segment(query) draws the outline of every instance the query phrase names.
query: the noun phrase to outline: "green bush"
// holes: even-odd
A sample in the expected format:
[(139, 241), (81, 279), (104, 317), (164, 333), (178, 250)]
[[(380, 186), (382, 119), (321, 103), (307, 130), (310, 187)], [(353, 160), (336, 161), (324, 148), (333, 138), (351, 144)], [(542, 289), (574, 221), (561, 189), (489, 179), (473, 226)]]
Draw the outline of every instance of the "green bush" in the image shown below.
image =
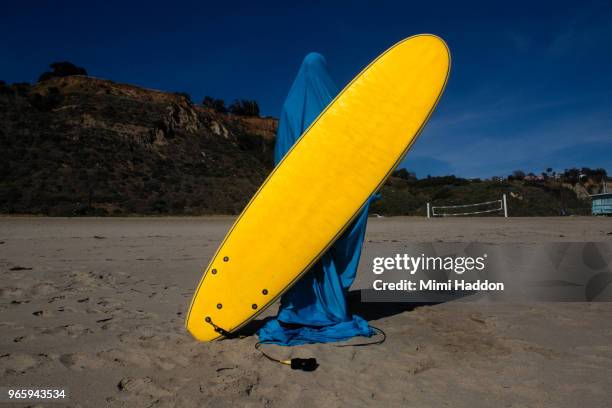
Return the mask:
[(220, 113), (226, 113), (227, 111), (224, 100), (220, 99), (216, 99), (209, 96), (205, 96), (202, 103), (203, 106), (210, 108)]
[(259, 116), (260, 110), (259, 112), (259, 107), (257, 102), (253, 100), (236, 100), (230, 105), (228, 109), (230, 113), (237, 115), (244, 116)]
[(63, 77), (77, 75), (88, 75), (87, 71), (83, 68), (77, 66), (70, 62), (66, 61), (56, 62), (49, 64), (53, 71), (47, 71), (40, 75), (38, 82), (42, 82), (50, 79), (56, 77)]

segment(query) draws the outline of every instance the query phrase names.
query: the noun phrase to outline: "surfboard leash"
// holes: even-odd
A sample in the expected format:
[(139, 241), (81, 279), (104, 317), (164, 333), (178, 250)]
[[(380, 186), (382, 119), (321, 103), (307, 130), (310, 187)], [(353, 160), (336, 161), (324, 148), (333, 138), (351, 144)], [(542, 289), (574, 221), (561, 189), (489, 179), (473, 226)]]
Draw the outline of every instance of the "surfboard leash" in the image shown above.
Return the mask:
[(226, 338), (238, 338), (241, 337), (237, 335), (230, 332), (215, 324), (210, 317), (207, 316), (204, 320), (213, 327), (214, 331)]
[[(266, 344), (273, 344), (275, 343), (257, 342), (255, 345), (255, 349), (259, 351), (263, 356), (270, 360), (281, 364), (290, 366), (293, 370), (314, 371), (319, 365), (317, 362), (316, 358), (295, 358), (284, 360), (278, 359), (268, 354), (261, 349), (261, 345)], [(352, 344), (332, 345), (335, 347), (358, 347), (372, 345), (376, 345), (384, 343), (386, 339), (386, 333), (381, 329), (374, 326), (370, 326), (376, 332), (382, 336), (382, 338), (374, 341)], [(215, 324), (210, 317), (205, 317), (205, 322), (211, 325), (215, 331), (224, 337), (229, 339), (243, 337), (232, 333)]]
[[(273, 343), (260, 342), (255, 343), (255, 348), (265, 357), (270, 360), (285, 365), (289, 365), (293, 369), (305, 371), (314, 371), (319, 365), (317, 362), (316, 358), (293, 358), (289, 360), (282, 360), (271, 356), (261, 349), (261, 344), (275, 344)], [(335, 347), (358, 347), (372, 345), (376, 345), (384, 343), (386, 339), (386, 333), (381, 329), (374, 326), (370, 326), (376, 332), (382, 336), (382, 338), (374, 341), (352, 344), (332, 345)]]
[[(262, 342), (257, 342), (255, 348), (263, 354), (267, 358), (272, 361), (282, 364), (291, 366), (292, 369), (296, 369), (306, 371), (314, 371), (318, 366), (316, 359), (312, 358), (303, 359), (299, 358), (293, 358), (289, 360), (283, 360), (277, 359), (271, 356), (260, 349), (261, 344), (266, 344)], [(215, 331), (224, 337), (230, 339), (243, 337), (232, 333), (215, 324), (210, 317), (205, 317), (205, 322), (211, 325)]]

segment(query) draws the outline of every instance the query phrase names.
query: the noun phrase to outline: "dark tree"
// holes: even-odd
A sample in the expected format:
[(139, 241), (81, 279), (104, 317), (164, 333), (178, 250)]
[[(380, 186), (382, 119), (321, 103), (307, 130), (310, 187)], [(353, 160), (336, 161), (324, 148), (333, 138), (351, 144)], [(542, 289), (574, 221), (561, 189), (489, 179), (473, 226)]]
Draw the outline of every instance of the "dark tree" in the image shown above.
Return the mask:
[(524, 171), (520, 170), (514, 170), (512, 174), (512, 179), (517, 180), (522, 180), (525, 178), (525, 174)]
[(226, 113), (227, 111), (224, 100), (220, 99), (216, 99), (209, 96), (205, 96), (202, 102), (203, 106), (210, 108), (218, 112), (222, 113)]
[(569, 169), (565, 169), (562, 175), (562, 180), (572, 184), (576, 184), (579, 180), (580, 176), (581, 173), (579, 169), (575, 168), (571, 168)]
[(253, 100), (236, 100), (230, 105), (228, 109), (230, 113), (237, 115), (244, 116), (259, 116), (259, 107), (257, 102)]
[(403, 179), (412, 181), (416, 181), (417, 179), (415, 172), (411, 172), (404, 168), (402, 168), (397, 170), (393, 173), (393, 177), (397, 177)]
[(13, 90), (8, 86), (7, 85), (5, 81), (0, 80), (0, 95), (9, 95), (13, 94)]
[(71, 63), (72, 62), (64, 61), (62, 62), (55, 62), (49, 65), (53, 70), (45, 72), (39, 77), (38, 81), (41, 82), (56, 77), (63, 77), (77, 75), (88, 75), (86, 70)]

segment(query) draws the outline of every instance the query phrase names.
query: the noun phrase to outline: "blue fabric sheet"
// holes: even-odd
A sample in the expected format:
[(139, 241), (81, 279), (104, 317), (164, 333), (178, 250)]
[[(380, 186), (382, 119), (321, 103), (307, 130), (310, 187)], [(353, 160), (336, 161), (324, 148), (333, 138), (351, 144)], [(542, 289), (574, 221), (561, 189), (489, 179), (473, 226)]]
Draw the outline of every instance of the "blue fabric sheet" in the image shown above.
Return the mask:
[[(347, 308), (346, 295), (355, 278), (366, 227), (368, 206), (378, 196), (372, 196), (358, 216), (343, 234), (310, 270), (289, 290), (282, 296), (280, 308), (277, 318), (270, 320), (257, 332), (261, 342), (290, 346), (308, 343), (341, 341), (356, 336), (370, 336), (374, 334), (373, 330), (363, 318), (350, 314)], [(322, 54), (312, 53), (306, 56), (284, 104), (278, 129), (275, 150), (275, 163), (279, 162), (300, 136), (339, 92), (328, 72), (326, 62)]]

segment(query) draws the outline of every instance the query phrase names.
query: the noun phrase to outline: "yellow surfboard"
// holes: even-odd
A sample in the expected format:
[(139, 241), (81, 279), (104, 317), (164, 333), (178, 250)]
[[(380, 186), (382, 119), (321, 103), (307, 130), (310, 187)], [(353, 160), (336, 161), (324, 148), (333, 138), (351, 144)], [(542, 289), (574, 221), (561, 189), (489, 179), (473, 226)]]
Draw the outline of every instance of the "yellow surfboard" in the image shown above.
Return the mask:
[(351, 81), (309, 127), (264, 182), (235, 222), (206, 269), (194, 295), (186, 321), (186, 328), (200, 341), (211, 341), (236, 331), (264, 310), (305, 273), (333, 243), (359, 212), (372, 193), (378, 190), (412, 145), (433, 111), (445, 87), (450, 69), (450, 54), (445, 42), (437, 36), (424, 34), (405, 39), (384, 52)]

